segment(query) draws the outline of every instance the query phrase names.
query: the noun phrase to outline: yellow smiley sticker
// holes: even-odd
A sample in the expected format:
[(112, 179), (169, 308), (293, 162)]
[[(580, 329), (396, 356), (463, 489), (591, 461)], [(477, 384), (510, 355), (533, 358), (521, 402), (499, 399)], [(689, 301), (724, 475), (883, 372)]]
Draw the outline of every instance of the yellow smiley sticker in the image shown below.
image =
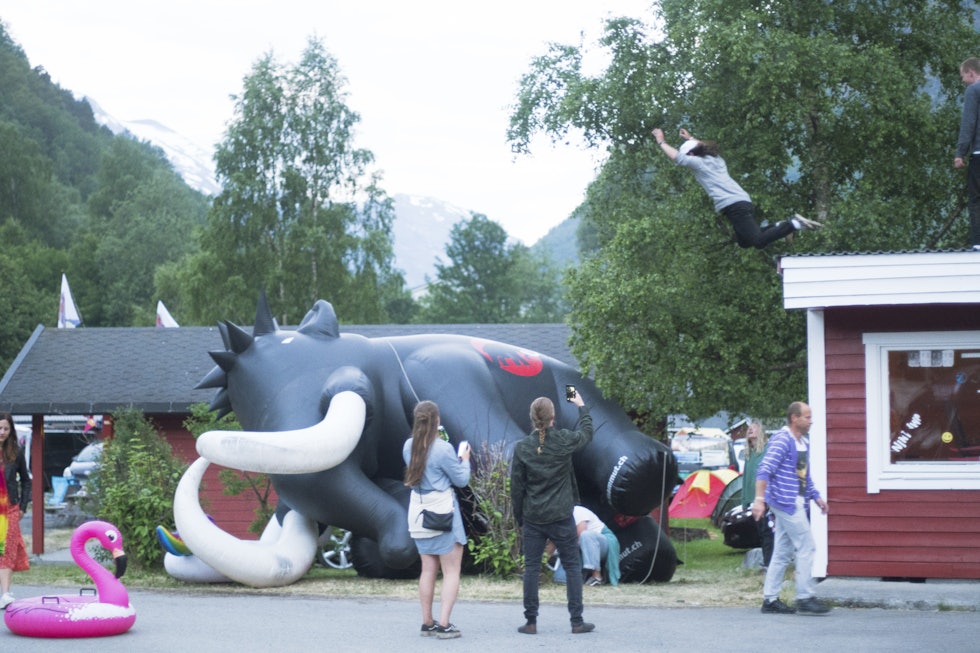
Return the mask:
[(943, 443), (948, 444), (952, 442), (953, 438), (953, 437), (952, 433), (947, 431), (948, 432), (943, 432), (941, 436), (941, 439)]

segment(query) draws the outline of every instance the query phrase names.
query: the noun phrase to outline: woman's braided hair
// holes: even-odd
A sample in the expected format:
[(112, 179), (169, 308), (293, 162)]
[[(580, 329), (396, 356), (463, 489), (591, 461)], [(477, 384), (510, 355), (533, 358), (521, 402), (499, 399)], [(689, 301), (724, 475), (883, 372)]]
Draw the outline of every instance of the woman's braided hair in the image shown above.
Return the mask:
[(546, 397), (539, 397), (532, 402), (530, 409), (530, 416), (533, 427), (538, 432), (539, 441), (539, 445), (536, 452), (541, 455), (545, 439), (547, 430), (552, 424), (555, 417), (555, 410), (552, 401)]

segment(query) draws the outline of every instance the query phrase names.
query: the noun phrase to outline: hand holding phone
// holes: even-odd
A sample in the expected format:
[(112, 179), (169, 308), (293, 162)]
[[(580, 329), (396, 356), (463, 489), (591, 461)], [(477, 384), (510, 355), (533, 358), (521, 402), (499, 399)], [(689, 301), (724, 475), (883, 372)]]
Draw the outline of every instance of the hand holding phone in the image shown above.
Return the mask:
[(470, 456), (470, 446), (468, 442), (464, 440), (459, 443), (458, 450), (457, 454), (460, 460), (468, 460)]
[(576, 389), (574, 385), (565, 385), (565, 398), (567, 402), (572, 402), (575, 397), (577, 393)]

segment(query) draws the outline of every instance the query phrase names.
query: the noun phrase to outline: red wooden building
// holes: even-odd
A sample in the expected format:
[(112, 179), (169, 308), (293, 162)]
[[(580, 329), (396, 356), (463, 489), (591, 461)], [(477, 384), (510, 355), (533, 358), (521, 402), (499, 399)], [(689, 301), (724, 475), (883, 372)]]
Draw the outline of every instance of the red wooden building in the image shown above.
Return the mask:
[(809, 402), (815, 415), (811, 434), (814, 480), (828, 499), (830, 510), (826, 517), (814, 511), (813, 522), (818, 548), (815, 576), (980, 579), (980, 251), (786, 257), (782, 261), (785, 308), (807, 310)]

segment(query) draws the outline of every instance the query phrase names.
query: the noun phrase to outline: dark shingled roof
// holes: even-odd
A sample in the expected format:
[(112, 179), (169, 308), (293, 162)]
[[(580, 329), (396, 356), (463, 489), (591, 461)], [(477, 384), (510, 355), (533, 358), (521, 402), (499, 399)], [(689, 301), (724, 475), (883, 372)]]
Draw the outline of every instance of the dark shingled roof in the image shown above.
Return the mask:
[[(16, 414), (109, 414), (121, 406), (133, 406), (148, 414), (188, 413), (190, 404), (211, 401), (215, 389), (194, 390), (194, 386), (215, 366), (207, 352), (224, 349), (218, 327), (183, 327), (175, 328), (135, 327), (47, 329), (39, 325), (0, 382), (0, 411)], [(565, 323), (549, 324), (363, 325), (341, 326), (341, 333), (354, 333), (369, 337), (384, 337), (424, 334), (458, 334), (499, 341), (550, 356), (577, 368), (578, 364), (568, 348), (569, 331)]]

